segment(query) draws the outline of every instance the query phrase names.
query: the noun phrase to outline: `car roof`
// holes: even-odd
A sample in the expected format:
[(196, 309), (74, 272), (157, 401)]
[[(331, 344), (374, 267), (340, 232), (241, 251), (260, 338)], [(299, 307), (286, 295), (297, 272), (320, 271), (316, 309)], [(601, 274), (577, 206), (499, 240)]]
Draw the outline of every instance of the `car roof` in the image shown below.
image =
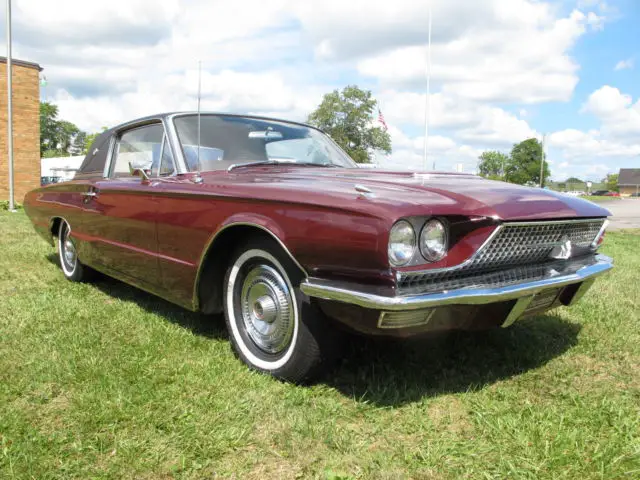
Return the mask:
[[(110, 135), (114, 132), (119, 130), (127, 126), (142, 123), (159, 119), (165, 120), (177, 116), (185, 116), (198, 115), (198, 111), (175, 111), (155, 114), (137, 118), (114, 126), (101, 133), (104, 135)], [(201, 111), (200, 115), (205, 115), (209, 116), (213, 115), (218, 116), (227, 116), (272, 121), (283, 122), (302, 126), (318, 130), (318, 128), (312, 125), (301, 122), (294, 121), (271, 117), (265, 116), (246, 114), (231, 113), (225, 112)]]

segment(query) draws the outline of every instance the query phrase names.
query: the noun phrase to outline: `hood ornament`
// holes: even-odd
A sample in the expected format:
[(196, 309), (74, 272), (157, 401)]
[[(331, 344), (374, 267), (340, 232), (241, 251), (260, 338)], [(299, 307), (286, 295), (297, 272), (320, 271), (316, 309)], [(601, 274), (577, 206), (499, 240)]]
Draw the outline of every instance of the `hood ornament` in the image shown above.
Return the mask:
[(372, 191), (372, 190), (365, 186), (358, 184), (357, 183), (354, 187), (356, 191), (359, 195), (359, 197), (364, 198), (369, 198), (367, 199), (375, 198), (375, 194)]
[(561, 239), (559, 243), (554, 246), (549, 256), (554, 259), (565, 260), (571, 257), (572, 251), (572, 245), (571, 240), (565, 234)]

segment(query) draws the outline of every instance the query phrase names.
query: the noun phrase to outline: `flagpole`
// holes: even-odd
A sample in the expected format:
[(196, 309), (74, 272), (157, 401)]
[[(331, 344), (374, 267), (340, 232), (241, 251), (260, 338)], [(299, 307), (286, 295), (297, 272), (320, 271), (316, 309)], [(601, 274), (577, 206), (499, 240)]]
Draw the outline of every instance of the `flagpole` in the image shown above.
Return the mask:
[(9, 187), (9, 211), (15, 211), (14, 198), (14, 173), (13, 142), (12, 104), (12, 48), (11, 17), (11, 0), (7, 0), (6, 5), (6, 21), (7, 43), (7, 116), (8, 120), (7, 129), (8, 161), (9, 173), (8, 177)]
[[(430, 87), (431, 65), (431, 36), (432, 24), (431, 1), (429, 1), (428, 12), (428, 34), (426, 72), (426, 88), (425, 111), (425, 126), (424, 149), (424, 170), (427, 170), (428, 166), (428, 139), (429, 133), (430, 111)], [(433, 161), (433, 170), (435, 170), (435, 158)]]

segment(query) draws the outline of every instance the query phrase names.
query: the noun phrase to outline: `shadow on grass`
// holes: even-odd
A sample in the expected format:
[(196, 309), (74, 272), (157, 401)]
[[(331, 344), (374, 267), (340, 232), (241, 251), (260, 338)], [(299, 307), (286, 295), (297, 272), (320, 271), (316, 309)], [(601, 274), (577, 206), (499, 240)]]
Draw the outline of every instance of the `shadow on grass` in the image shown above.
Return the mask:
[(442, 394), (466, 392), (518, 375), (541, 366), (563, 353), (576, 344), (581, 326), (551, 315), (546, 315), (523, 320), (508, 329), (496, 329), (478, 332), (452, 332), (427, 338), (411, 340), (391, 340), (360, 338), (351, 344), (340, 366), (325, 379), (325, 383), (354, 399), (383, 406), (395, 406)]
[[(196, 334), (211, 338), (228, 338), (223, 315), (205, 315), (192, 312), (154, 295), (102, 274), (97, 273), (96, 278), (91, 281), (91, 285), (113, 298), (122, 301), (133, 302), (145, 310), (160, 316), (172, 323), (187, 329)], [(59, 261), (57, 254), (51, 254), (46, 258), (58, 267)]]
[[(319, 382), (335, 388), (347, 397), (382, 406), (396, 406), (416, 401), (422, 398), (477, 389), (542, 366), (575, 345), (581, 326), (567, 322), (556, 316), (546, 315), (520, 321), (510, 328), (475, 332), (453, 332), (412, 340), (377, 339), (351, 336), (339, 366), (326, 374)], [(228, 338), (222, 316), (209, 316), (191, 312), (153, 295), (114, 279), (101, 275), (92, 284), (113, 299), (134, 302), (145, 310), (161, 316), (168, 321), (208, 338)], [(47, 258), (53, 263), (59, 263), (56, 254)]]

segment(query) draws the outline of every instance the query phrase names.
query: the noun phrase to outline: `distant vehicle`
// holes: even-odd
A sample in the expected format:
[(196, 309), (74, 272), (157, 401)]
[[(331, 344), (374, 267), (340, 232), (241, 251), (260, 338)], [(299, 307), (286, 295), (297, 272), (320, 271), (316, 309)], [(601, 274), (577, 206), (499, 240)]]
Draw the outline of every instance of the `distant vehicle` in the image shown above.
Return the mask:
[(582, 191), (566, 191), (568, 192), (563, 192), (568, 195), (577, 197), (579, 196), (583, 196), (587, 195), (586, 192)]
[(61, 177), (57, 176), (42, 176), (40, 182), (41, 186), (44, 186), (55, 183), (59, 183), (61, 181)]
[(635, 193), (630, 194), (630, 197), (634, 197), (636, 198), (640, 197), (640, 193), (637, 192)]
[(590, 196), (591, 195), (594, 196), (608, 196), (606, 195), (610, 192), (607, 190), (598, 190), (591, 192)]
[(603, 196), (620, 197), (620, 194), (617, 192), (606, 192), (608, 193), (604, 193)]

